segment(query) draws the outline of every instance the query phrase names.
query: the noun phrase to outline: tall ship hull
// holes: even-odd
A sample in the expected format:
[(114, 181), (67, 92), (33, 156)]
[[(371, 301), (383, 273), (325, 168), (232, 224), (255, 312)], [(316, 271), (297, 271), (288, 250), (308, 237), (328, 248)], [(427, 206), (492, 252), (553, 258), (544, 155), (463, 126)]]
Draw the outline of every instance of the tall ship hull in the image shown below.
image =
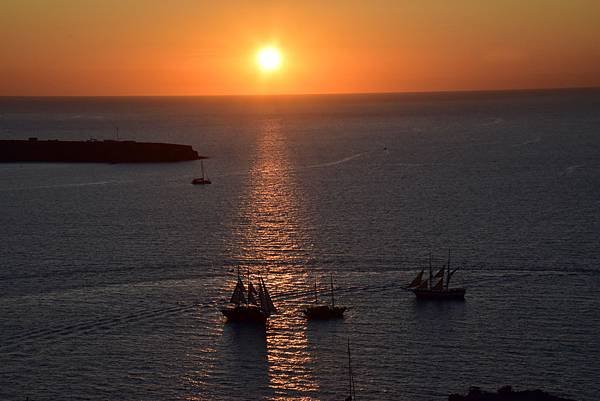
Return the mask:
[(227, 321), (232, 322), (246, 323), (265, 324), (267, 321), (268, 316), (263, 310), (256, 306), (252, 305), (247, 306), (245, 305), (239, 305), (241, 306), (227, 307), (221, 309), (222, 314), (226, 317)]
[(28, 140), (0, 140), (0, 162), (50, 162), (73, 163), (146, 163), (187, 161), (197, 160), (202, 158), (191, 146), (178, 144), (107, 140), (101, 141), (92, 140), (80, 141), (39, 140), (35, 137)]
[(435, 291), (437, 290), (423, 289), (413, 289), (412, 291), (415, 295), (418, 300), (441, 300), (439, 301), (448, 300), (464, 300), (465, 298), (466, 289), (462, 288), (451, 288), (447, 290), (446, 289)]
[(307, 319), (312, 320), (322, 320), (339, 319), (343, 318), (346, 307), (333, 306), (327, 305), (320, 305), (304, 308), (303, 312)]

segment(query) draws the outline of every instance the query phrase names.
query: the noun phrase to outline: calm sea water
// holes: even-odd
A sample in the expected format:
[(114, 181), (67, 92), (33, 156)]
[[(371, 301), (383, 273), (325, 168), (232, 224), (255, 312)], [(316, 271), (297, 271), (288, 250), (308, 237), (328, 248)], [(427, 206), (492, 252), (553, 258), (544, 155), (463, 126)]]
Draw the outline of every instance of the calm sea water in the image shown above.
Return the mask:
[[(0, 98), (0, 134), (1, 138), (128, 139), (192, 144), (206, 159), (205, 166), (213, 184), (202, 188), (189, 183), (201, 170), (198, 161), (169, 164), (0, 164), (0, 400), (35, 400), (341, 400), (347, 396), (347, 338), (351, 343), (358, 400), (444, 400), (449, 392), (463, 392), (470, 386), (536, 388), (586, 401), (598, 400), (600, 385), (600, 91), (545, 91), (531, 92), (245, 98), (108, 98), (34, 99)], [(266, 278), (279, 310), (265, 331), (225, 324), (218, 309), (231, 295), (237, 266)], [(450, 247), (453, 266), (461, 266), (454, 283), (469, 288), (465, 303), (418, 303), (400, 288), (426, 265), (431, 250), (436, 267), (444, 263)], [(299, 311), (312, 298), (310, 288), (316, 276), (324, 289), (331, 272), (336, 280), (337, 301), (351, 307), (342, 322), (307, 323)]]

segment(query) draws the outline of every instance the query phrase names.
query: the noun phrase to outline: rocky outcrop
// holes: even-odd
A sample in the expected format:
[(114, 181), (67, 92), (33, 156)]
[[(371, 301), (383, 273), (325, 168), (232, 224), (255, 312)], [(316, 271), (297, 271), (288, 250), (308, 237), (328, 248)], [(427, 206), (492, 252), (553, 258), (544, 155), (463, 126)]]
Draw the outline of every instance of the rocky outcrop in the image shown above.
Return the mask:
[(477, 387), (471, 387), (467, 395), (452, 394), (448, 397), (448, 401), (575, 401), (575, 400), (563, 398), (549, 394), (539, 389), (534, 390), (514, 391), (511, 386), (506, 386), (499, 389), (496, 393), (484, 391)]

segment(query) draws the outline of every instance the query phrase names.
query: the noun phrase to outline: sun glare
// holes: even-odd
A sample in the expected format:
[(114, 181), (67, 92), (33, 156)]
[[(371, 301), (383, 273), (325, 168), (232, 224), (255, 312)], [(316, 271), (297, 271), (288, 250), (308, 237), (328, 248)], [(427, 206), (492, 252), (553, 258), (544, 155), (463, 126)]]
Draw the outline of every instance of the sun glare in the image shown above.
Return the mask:
[(274, 71), (280, 68), (282, 62), (282, 58), (281, 53), (277, 48), (273, 47), (264, 47), (258, 51), (256, 57), (256, 61), (259, 68), (263, 71)]

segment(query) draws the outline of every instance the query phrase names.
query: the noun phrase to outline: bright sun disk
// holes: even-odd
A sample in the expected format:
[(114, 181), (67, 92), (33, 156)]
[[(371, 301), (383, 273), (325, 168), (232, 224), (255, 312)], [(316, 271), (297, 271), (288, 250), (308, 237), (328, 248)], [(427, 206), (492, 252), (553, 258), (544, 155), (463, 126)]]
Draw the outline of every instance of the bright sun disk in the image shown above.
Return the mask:
[(282, 60), (281, 53), (277, 48), (273, 47), (264, 47), (258, 51), (256, 57), (256, 61), (260, 69), (264, 71), (272, 71), (276, 70), (280, 67)]

